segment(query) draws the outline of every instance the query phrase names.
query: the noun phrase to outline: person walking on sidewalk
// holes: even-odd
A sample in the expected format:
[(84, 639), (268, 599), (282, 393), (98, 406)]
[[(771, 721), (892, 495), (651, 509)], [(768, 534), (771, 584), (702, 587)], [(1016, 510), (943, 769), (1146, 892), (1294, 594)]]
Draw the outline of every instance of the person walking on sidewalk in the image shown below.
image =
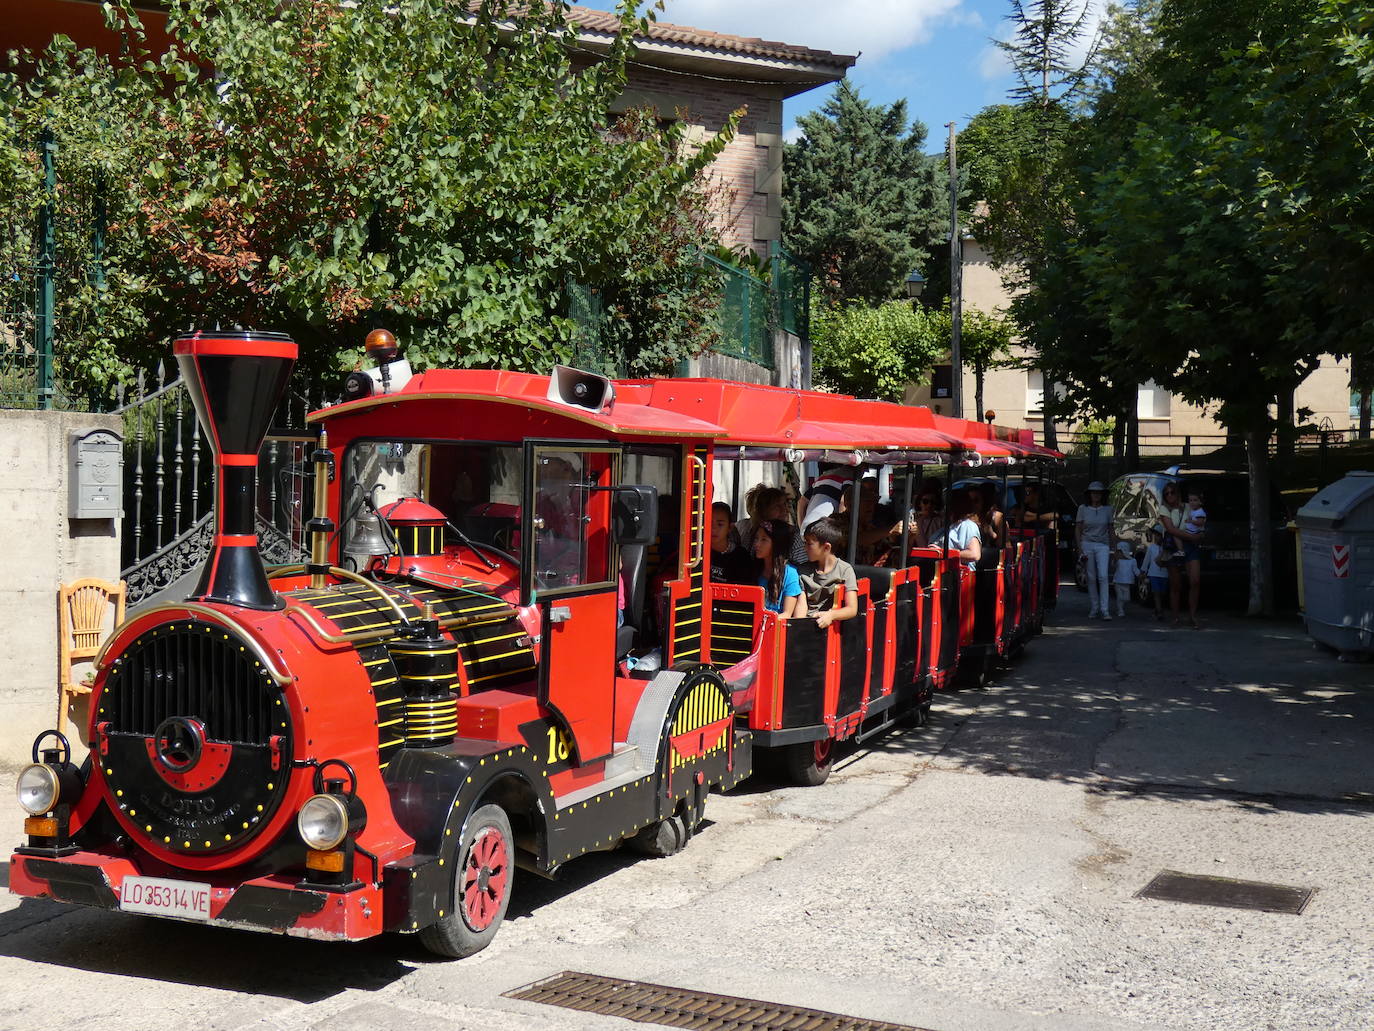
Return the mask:
[(1142, 563), (1141, 575), (1148, 581), (1155, 611), (1154, 618), (1160, 621), (1163, 617), (1163, 605), (1164, 599), (1169, 590), (1168, 568), (1170, 563), (1169, 554), (1164, 551), (1162, 545), (1165, 535), (1163, 524), (1159, 523), (1154, 526), (1149, 533), (1149, 542)]
[(1114, 537), (1112, 508), (1106, 504), (1106, 489), (1104, 483), (1095, 480), (1087, 486), (1087, 502), (1078, 507), (1075, 528), (1076, 540), (1080, 553), (1086, 558), (1086, 574), (1090, 605), (1089, 618), (1112, 619), (1111, 610), (1109, 569), (1111, 545)]
[(1137, 564), (1134, 554), (1129, 543), (1125, 541), (1118, 541), (1112, 559), (1112, 582), (1115, 598), (1116, 618), (1124, 618), (1126, 614), (1126, 604), (1140, 574), (1140, 568)]

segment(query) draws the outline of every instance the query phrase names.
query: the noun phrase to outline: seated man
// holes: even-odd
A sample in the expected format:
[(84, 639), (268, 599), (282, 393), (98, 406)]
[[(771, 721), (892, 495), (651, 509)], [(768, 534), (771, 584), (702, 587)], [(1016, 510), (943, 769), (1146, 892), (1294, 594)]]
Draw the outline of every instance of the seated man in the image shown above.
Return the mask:
[(803, 496), (807, 503), (801, 515), (800, 525), (804, 530), (817, 520), (832, 516), (840, 510), (841, 500), (853, 481), (855, 470), (851, 467), (835, 465), (827, 467), (818, 478), (814, 480)]
[[(805, 530), (805, 545), (809, 560), (798, 567), (798, 574), (807, 600), (808, 612), (815, 612), (818, 626), (825, 628), (833, 622), (853, 618), (858, 613), (857, 584), (854, 568), (847, 562), (838, 558), (834, 551), (843, 543), (844, 533), (834, 519), (826, 518), (811, 523)], [(835, 594), (840, 583), (846, 588), (842, 608), (835, 608)]]

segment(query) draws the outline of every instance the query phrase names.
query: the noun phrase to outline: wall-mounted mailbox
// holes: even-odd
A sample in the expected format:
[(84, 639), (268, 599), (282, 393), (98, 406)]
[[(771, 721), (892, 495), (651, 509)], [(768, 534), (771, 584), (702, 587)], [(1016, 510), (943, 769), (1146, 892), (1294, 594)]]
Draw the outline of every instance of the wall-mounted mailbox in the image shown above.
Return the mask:
[(123, 447), (121, 435), (107, 430), (95, 430), (71, 435), (69, 450), (69, 517), (73, 519), (118, 519), (121, 514)]

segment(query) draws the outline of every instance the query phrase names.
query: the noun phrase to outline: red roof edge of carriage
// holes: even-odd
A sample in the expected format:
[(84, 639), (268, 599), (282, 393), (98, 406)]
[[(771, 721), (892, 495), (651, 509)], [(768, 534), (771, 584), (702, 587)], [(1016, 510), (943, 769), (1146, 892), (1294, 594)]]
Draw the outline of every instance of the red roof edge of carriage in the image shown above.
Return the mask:
[(929, 409), (838, 394), (703, 378), (635, 379), (615, 381), (616, 401), (611, 408), (596, 413), (548, 400), (549, 376), (500, 370), (460, 370), (436, 369), (413, 376), (400, 391), (336, 405), (310, 414), (311, 422), (341, 417), (378, 406), (444, 398), (513, 402), (575, 420), (613, 434), (680, 432), (683, 436), (708, 437), (721, 444), (768, 445), (791, 448), (973, 450), (986, 455), (1016, 457), (1060, 457), (1024, 438), (1032, 433), (933, 414)]

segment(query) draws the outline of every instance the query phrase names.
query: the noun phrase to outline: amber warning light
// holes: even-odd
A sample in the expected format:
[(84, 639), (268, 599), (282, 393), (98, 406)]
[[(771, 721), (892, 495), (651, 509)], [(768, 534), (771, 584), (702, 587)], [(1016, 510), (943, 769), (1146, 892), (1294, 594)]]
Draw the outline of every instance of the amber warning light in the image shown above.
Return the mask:
[(370, 332), (364, 341), (364, 358), (372, 367), (355, 371), (346, 378), (343, 391), (344, 401), (356, 400), (378, 394), (386, 394), (402, 389), (412, 376), (412, 371), (407, 361), (399, 359), (400, 347), (393, 333), (385, 329), (375, 329)]

